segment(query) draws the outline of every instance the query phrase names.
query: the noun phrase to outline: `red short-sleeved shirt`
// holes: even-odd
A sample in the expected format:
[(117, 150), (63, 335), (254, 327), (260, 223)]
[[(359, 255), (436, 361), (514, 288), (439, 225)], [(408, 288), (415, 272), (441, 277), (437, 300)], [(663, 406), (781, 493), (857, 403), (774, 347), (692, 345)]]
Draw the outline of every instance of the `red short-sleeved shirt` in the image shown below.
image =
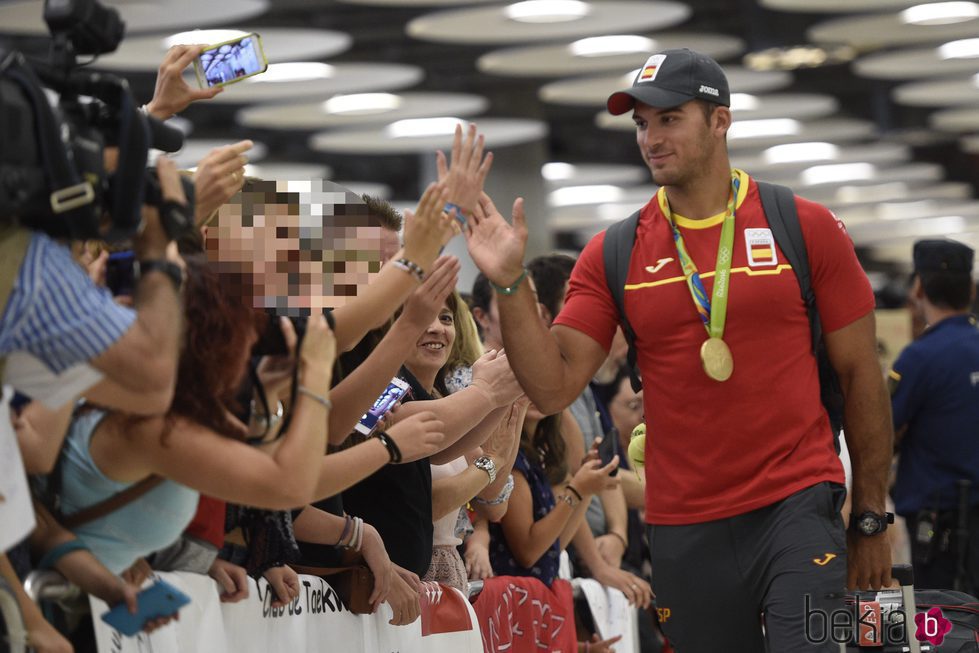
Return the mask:
[[(723, 383), (710, 380), (703, 370), (698, 350), (708, 335), (695, 309), (679, 263), (671, 230), (656, 196), (642, 209), (625, 292), (625, 310), (637, 336), (637, 359), (643, 378), (646, 425), (646, 521), (657, 524), (689, 524), (724, 518), (769, 505), (803, 488), (824, 480), (843, 482), (843, 473), (819, 394), (819, 382), (806, 311), (795, 274), (771, 236), (755, 185), (742, 183), (736, 211), (734, 252), (724, 341), (730, 346), (735, 362), (733, 376)], [(843, 225), (826, 207), (796, 197), (820, 314), (826, 333), (845, 327), (874, 309), (874, 296)], [(565, 305), (555, 322), (589, 335), (608, 350), (619, 319), (606, 284), (602, 252), (604, 232), (589, 241), (573, 272)], [(708, 293), (712, 292), (714, 271), (723, 215), (694, 222), (675, 215), (689, 252), (700, 271)]]

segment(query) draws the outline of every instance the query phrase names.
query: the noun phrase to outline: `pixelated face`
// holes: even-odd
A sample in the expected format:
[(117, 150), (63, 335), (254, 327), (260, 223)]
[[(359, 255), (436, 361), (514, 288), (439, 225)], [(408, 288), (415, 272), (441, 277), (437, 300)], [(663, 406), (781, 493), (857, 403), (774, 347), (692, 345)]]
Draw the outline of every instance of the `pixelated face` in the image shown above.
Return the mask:
[(367, 208), (359, 196), (332, 182), (317, 180), (299, 182), (248, 180), (242, 191), (221, 208), (215, 221), (207, 231), (207, 257), (222, 267), (246, 275), (251, 281), (252, 306), (272, 310), (281, 315), (299, 316), (339, 307), (351, 299), (377, 275), (381, 265), (382, 230), (379, 222), (368, 215)]
[(398, 232), (391, 229), (382, 228), (381, 233), (381, 256), (382, 264), (385, 264), (393, 258), (401, 248), (400, 238)]

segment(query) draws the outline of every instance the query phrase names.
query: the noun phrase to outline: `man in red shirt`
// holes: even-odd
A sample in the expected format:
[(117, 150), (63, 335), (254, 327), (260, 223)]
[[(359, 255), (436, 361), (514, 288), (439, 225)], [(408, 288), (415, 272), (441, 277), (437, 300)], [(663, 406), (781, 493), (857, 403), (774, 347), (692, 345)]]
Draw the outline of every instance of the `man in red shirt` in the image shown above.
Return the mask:
[[(772, 236), (754, 183), (745, 172), (731, 169), (725, 140), (731, 121), (729, 85), (723, 71), (711, 58), (686, 50), (669, 50), (650, 57), (630, 88), (611, 95), (607, 106), (613, 115), (632, 111), (640, 152), (660, 190), (641, 211), (625, 289), (625, 312), (636, 333), (637, 360), (645, 387), (647, 508), (655, 594), (663, 627), (678, 653), (839, 651), (828, 630), (831, 611), (841, 609), (844, 586), (876, 589), (890, 581), (890, 555), (886, 537), (885, 493), (893, 438), (888, 400), (876, 357), (873, 295), (843, 225), (823, 206), (796, 197), (827, 349), (845, 395), (847, 442), (853, 462), (853, 513), (860, 516), (846, 533), (839, 512), (844, 496), (843, 473), (820, 392), (806, 309), (795, 274)], [(524, 280), (523, 259), (527, 236), (521, 199), (514, 204), (512, 228), (484, 196), (467, 233), (470, 255), (496, 288), (504, 342), (515, 373), (531, 400), (547, 414), (573, 402), (605, 358), (620, 317), (606, 284), (602, 251), (604, 231), (585, 247), (572, 276), (565, 306), (548, 333), (534, 317), (536, 306)]]

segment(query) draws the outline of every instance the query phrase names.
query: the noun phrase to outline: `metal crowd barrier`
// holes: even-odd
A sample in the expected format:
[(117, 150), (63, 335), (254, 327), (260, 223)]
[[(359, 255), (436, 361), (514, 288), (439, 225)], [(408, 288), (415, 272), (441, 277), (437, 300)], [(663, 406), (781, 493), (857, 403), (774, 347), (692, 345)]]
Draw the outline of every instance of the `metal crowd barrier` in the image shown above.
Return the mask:
[(0, 610), (5, 628), (5, 632), (1, 633), (3, 650), (13, 653), (25, 653), (27, 649), (27, 634), (19, 606), (16, 597), (11, 589), (1, 577), (0, 579)]
[(74, 599), (81, 594), (81, 590), (67, 581), (59, 572), (51, 570), (36, 570), (29, 573), (24, 583), (24, 589), (28, 596), (36, 603), (43, 601), (49, 601), (60, 602)]

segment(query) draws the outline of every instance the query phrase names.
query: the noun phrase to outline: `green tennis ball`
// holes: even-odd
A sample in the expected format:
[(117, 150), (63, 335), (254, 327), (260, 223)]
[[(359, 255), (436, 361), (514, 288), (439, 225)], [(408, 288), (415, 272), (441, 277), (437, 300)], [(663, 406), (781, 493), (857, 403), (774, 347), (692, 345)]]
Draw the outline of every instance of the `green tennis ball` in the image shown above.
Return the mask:
[(628, 454), (630, 459), (634, 466), (643, 466), (645, 455), (646, 429), (645, 423), (635, 426), (631, 435), (630, 443), (628, 449)]

